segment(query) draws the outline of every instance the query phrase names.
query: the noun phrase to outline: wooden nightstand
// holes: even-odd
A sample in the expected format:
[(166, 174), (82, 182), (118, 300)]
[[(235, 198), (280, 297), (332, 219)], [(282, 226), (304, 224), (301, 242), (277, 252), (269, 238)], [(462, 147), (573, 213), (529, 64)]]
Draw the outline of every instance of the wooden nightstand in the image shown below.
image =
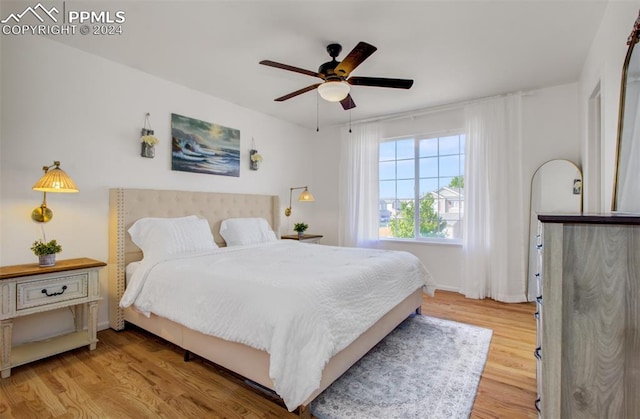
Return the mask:
[(301, 237), (296, 234), (297, 235), (285, 235), (281, 236), (281, 239), (297, 240), (301, 242), (308, 243), (318, 244), (321, 238), (323, 238), (323, 235), (305, 234)]
[[(97, 330), (98, 302), (101, 298), (98, 271), (107, 264), (88, 258), (58, 260), (52, 267), (41, 267), (36, 263), (0, 267), (0, 377), (5, 378), (10, 376), (11, 368), (69, 350), (88, 345), (90, 350), (96, 349), (97, 340), (96, 336)], [(13, 319), (19, 317), (61, 308), (69, 306), (75, 317), (75, 331), (70, 333), (35, 342), (31, 342), (11, 347), (12, 337)], [(87, 330), (82, 330), (86, 318)]]

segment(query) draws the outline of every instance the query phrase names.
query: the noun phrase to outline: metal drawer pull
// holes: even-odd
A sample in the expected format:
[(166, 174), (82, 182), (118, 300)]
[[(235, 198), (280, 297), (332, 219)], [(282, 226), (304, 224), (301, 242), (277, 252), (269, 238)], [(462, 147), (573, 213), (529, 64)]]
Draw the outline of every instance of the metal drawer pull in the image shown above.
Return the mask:
[(535, 407), (538, 413), (541, 413), (540, 405), (541, 401), (541, 399), (539, 396), (535, 401)]
[(537, 347), (534, 351), (534, 355), (536, 359), (541, 360), (542, 358), (540, 351), (541, 353), (541, 347)]
[(66, 291), (67, 287), (67, 285), (65, 285), (62, 287), (62, 291), (58, 292), (54, 292), (50, 294), (48, 293), (46, 289), (42, 289), (42, 291), (40, 291), (48, 297), (57, 296), (57, 295), (61, 295)]
[(543, 245), (541, 244), (537, 244), (536, 246), (536, 250), (537, 249), (539, 250), (543, 248)]
[(536, 297), (536, 301), (541, 304), (542, 304), (543, 298), (541, 294), (540, 296)]
[(536, 311), (534, 314), (534, 318), (537, 319), (541, 318), (540, 317), (540, 315), (539, 311)]

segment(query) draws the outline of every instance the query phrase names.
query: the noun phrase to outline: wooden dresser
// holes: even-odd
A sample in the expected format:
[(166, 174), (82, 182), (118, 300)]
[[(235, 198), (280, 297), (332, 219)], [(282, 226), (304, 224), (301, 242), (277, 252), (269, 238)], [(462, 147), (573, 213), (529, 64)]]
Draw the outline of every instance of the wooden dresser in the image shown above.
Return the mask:
[(542, 418), (640, 418), (640, 216), (612, 215), (539, 215), (540, 227), (538, 286), (538, 346), (535, 355), (538, 360), (538, 389), (539, 399), (536, 403)]

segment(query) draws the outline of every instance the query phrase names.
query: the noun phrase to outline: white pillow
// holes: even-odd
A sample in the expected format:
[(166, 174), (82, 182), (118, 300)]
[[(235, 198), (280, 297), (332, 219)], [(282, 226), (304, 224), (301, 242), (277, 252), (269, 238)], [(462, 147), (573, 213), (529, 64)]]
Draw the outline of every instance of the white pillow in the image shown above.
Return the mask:
[(133, 242), (144, 252), (144, 259), (161, 260), (171, 256), (195, 252), (209, 251), (217, 248), (207, 220), (193, 215), (179, 218), (141, 218), (132, 225), (128, 231)]
[(228, 246), (233, 246), (255, 244), (277, 241), (277, 237), (270, 227), (267, 221), (263, 218), (233, 218), (222, 221), (220, 229), (220, 234), (224, 239)]

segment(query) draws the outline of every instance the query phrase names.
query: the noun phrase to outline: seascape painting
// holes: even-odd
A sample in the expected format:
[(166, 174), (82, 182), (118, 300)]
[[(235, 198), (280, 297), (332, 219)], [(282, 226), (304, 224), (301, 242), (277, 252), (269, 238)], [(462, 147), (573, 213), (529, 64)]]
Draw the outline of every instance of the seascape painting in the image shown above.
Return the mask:
[(240, 131), (235, 129), (175, 114), (171, 114), (172, 145), (172, 170), (239, 177), (240, 163)]

